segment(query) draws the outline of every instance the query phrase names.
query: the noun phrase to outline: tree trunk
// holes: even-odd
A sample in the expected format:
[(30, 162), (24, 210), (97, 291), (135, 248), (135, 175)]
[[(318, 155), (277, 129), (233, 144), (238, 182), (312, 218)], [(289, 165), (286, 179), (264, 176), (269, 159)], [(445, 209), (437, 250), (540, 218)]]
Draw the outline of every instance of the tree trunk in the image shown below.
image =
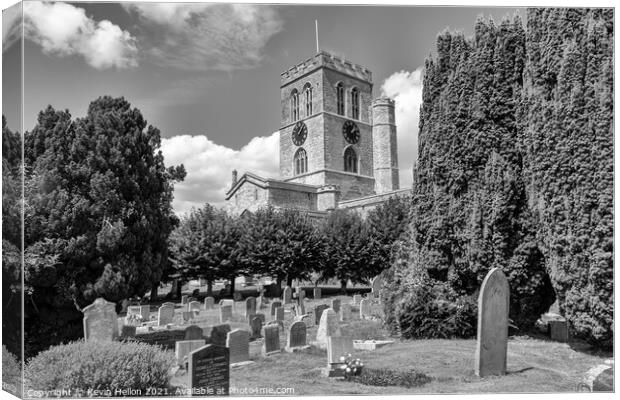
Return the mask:
[(160, 282), (156, 283), (151, 286), (150, 300), (151, 304), (152, 302), (156, 302), (158, 299), (158, 293), (159, 283)]
[(171, 295), (173, 299), (179, 299), (181, 298), (182, 286), (182, 282), (178, 279), (174, 279), (172, 283), (171, 294)]
[(232, 296), (234, 295), (235, 287), (235, 281), (236, 277), (232, 277), (230, 280), (230, 296)]
[(212, 297), (213, 297), (213, 293), (212, 291), (213, 285), (213, 281), (211, 280), (207, 280), (207, 296)]
[(281, 286), (283, 281), (284, 280), (282, 276), (278, 275), (276, 281), (276, 296), (279, 297), (281, 296), (281, 292), (282, 292)]
[(341, 292), (346, 295), (347, 284), (347, 280), (342, 280), (340, 281), (341, 285)]
[(292, 287), (293, 285), (292, 286), (293, 281), (293, 277), (289, 275), (287, 275), (286, 282), (287, 282), (287, 286)]

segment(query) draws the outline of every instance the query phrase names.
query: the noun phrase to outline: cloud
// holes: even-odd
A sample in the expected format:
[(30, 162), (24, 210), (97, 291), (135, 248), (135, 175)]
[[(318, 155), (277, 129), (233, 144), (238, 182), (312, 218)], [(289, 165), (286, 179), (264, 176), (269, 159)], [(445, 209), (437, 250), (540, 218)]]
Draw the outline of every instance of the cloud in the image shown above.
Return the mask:
[(175, 212), (180, 214), (188, 211), (193, 207), (199, 208), (207, 202), (218, 207), (225, 205), (225, 193), (230, 187), (232, 170), (236, 169), (240, 176), (245, 172), (252, 172), (262, 177), (269, 178), (279, 177), (279, 132), (277, 131), (269, 136), (252, 138), (249, 143), (244, 146), (238, 151), (215, 143), (202, 135), (195, 136), (183, 135), (162, 139), (161, 149), (164, 156), (166, 165), (176, 165), (183, 164), (187, 172), (184, 182), (175, 184), (174, 200), (173, 205)]
[(151, 61), (161, 66), (203, 71), (208, 69), (227, 71), (253, 68), (263, 61), (263, 48), (271, 37), (282, 30), (283, 22), (275, 8), (267, 5), (244, 4), (156, 3), (127, 3), (122, 6), (132, 14), (138, 15), (140, 22), (140, 39), (145, 49), (145, 53)]
[(21, 30), (21, 24), (22, 8), (20, 4), (8, 8), (2, 11), (2, 33), (3, 53), (9, 48), (20, 38)]
[(412, 171), (413, 163), (417, 160), (418, 148), (418, 131), (419, 113), (422, 102), (422, 82), (423, 72), (422, 67), (420, 67), (413, 72), (403, 71), (395, 72), (385, 80), (381, 86), (382, 94), (395, 100), (396, 104), (395, 114), (397, 129), (398, 151), (398, 157), (400, 172), (400, 188), (410, 187), (412, 183)]
[(87, 16), (85, 10), (66, 3), (24, 2), (25, 37), (40, 45), (44, 53), (64, 57), (76, 55), (82, 56), (89, 65), (97, 69), (137, 67), (137, 57), (138, 51), (135, 38), (130, 34), (108, 20), (96, 21)]

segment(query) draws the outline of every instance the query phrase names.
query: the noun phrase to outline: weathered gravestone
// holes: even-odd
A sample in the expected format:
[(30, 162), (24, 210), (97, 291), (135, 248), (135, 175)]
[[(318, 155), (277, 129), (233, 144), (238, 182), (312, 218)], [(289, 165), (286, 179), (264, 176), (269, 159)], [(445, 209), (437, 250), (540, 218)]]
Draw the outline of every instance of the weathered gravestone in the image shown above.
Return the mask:
[(243, 330), (239, 329), (235, 329), (227, 334), (227, 338), (226, 345), (229, 349), (230, 361), (231, 364), (247, 361), (249, 360), (249, 341), (250, 335), (248, 331)]
[(83, 320), (84, 336), (85, 340), (98, 340), (111, 341), (115, 339), (119, 336), (117, 316), (114, 303), (108, 302), (102, 298), (98, 298), (91, 304), (83, 309)]
[(606, 364), (600, 364), (589, 369), (586, 373), (582, 381), (578, 386), (578, 392), (614, 392), (614, 364), (612, 360), (606, 360)]
[(171, 305), (171, 303), (164, 303), (158, 310), (158, 326), (164, 326), (173, 322), (174, 314), (174, 305)]
[(316, 345), (320, 348), (326, 349), (327, 345), (327, 341), (328, 337), (333, 336), (341, 336), (340, 328), (337, 315), (332, 308), (327, 308), (322, 314), (316, 338)]
[(150, 312), (150, 306), (148, 305), (140, 305), (136, 306), (128, 306), (127, 311), (127, 315), (139, 315), (142, 319), (142, 321), (147, 321), (149, 320)]
[(253, 339), (260, 338), (261, 336), (261, 332), (263, 324), (263, 322), (261, 318), (255, 315), (251, 317), (250, 318), (250, 328), (251, 332), (250, 332), (252, 340)]
[(201, 303), (197, 301), (193, 301), (188, 303), (188, 311), (192, 312), (193, 311), (200, 311), (201, 309)]
[(274, 320), (279, 322), (283, 322), (284, 320), (284, 307), (277, 307), (275, 311), (275, 315)]
[(315, 300), (317, 299), (321, 299), (321, 288), (315, 287), (313, 290), (313, 296)]
[(337, 299), (332, 299), (331, 303), (331, 307), (337, 314), (340, 310), (341, 302), (341, 300)]
[(211, 344), (222, 346), (226, 346), (226, 341), (228, 332), (230, 332), (231, 328), (229, 324), (223, 324), (217, 325), (212, 327), (210, 335), (211, 340)]
[(379, 297), (382, 284), (382, 280), (379, 275), (378, 275), (371, 280), (371, 292), (374, 298), (375, 297)]
[(187, 304), (188, 302), (188, 296), (186, 295), (182, 295), (181, 300), (181, 304)]
[(344, 372), (340, 367), (343, 363), (339, 360), (343, 356), (354, 353), (353, 342), (352, 337), (331, 336), (328, 337), (327, 352), (327, 376), (332, 377), (340, 377), (344, 376)]
[(187, 322), (193, 319), (194, 317), (194, 313), (192, 312), (186, 311), (182, 311), (182, 318), (184, 322)]
[(229, 394), (230, 378), (230, 368), (229, 349), (225, 347), (213, 345), (207, 345), (190, 353), (188, 367), (189, 385), (194, 395), (199, 396), (212, 395), (216, 395), (220, 396)]
[(223, 323), (232, 320), (233, 313), (232, 306), (228, 305), (222, 305), (220, 308), (220, 322)]
[(371, 304), (369, 299), (362, 299), (360, 302), (360, 319), (363, 319), (371, 317)]
[(303, 315), (306, 313), (305, 306), (305, 302), (306, 301), (302, 300), (297, 304), (295, 306), (295, 311), (296, 315)]
[(220, 304), (220, 308), (222, 306), (227, 306), (227, 305), (231, 306), (231, 307), (234, 312), (235, 307), (235, 303), (234, 300), (227, 299), (225, 300), (221, 300), (219, 304)]
[(299, 302), (303, 302), (303, 301), (305, 298), (305, 292), (302, 287), (298, 286), (296, 288), (296, 293), (298, 301)]
[(290, 326), (288, 330), (286, 351), (290, 352), (307, 346), (307, 328), (305, 323), (301, 321), (297, 321)]
[(248, 318), (252, 315), (256, 314), (256, 298), (254, 297), (248, 297), (245, 302), (246, 307), (245, 308), (245, 317)]
[(185, 340), (198, 340), (203, 339), (203, 329), (196, 325), (189, 325), (185, 330)]
[(563, 320), (553, 320), (549, 321), (549, 327), (550, 339), (561, 342), (569, 342), (569, 338), (568, 323), (564, 318)]
[(344, 304), (341, 304), (340, 312), (339, 317), (340, 315), (340, 321), (347, 321), (351, 320), (351, 305), (346, 303), (342, 303)]
[(205, 310), (209, 310), (213, 309), (214, 305), (214, 298), (212, 297), (206, 297), (204, 300), (204, 306)]
[(285, 305), (288, 304), (292, 303), (292, 289), (290, 286), (286, 286), (283, 292), (283, 302)]
[(264, 345), (263, 349), (265, 355), (267, 355), (281, 351), (280, 347), (279, 336), (279, 324), (269, 324), (264, 326), (263, 331), (264, 341)]
[(273, 316), (275, 315), (276, 309), (277, 308), (282, 306), (282, 303), (278, 301), (274, 301), (270, 306), (270, 315)]
[(362, 298), (362, 296), (358, 294), (355, 294), (353, 297), (352, 304), (354, 305), (358, 305), (360, 302)]
[(317, 325), (321, 322), (320, 321), (323, 311), (329, 308), (329, 306), (325, 305), (319, 305), (315, 307), (314, 312), (315, 321), (314, 321), (316, 326)]
[(176, 360), (178, 365), (184, 367), (187, 361), (187, 357), (189, 353), (205, 345), (205, 339), (199, 339), (197, 340), (183, 340), (175, 342), (175, 352)]
[(477, 345), (476, 349), (475, 368), (476, 375), (483, 377), (491, 375), (504, 375), (506, 371), (509, 304), (509, 284), (503, 272), (498, 268), (492, 268), (483, 281), (478, 301)]

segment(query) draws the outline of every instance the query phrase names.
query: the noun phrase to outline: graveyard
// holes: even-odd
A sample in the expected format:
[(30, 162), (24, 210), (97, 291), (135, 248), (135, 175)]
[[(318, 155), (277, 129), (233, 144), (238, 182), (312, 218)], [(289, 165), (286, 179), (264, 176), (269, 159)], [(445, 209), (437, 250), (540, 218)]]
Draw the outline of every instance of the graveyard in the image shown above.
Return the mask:
[[(360, 286), (344, 296), (326, 288), (324, 296), (320, 287), (285, 287), (281, 297), (267, 298), (261, 286), (251, 286), (238, 291), (234, 299), (220, 299), (184, 294), (180, 302), (166, 302), (156, 308), (145, 305), (130, 306), (116, 318), (115, 323), (104, 323), (115, 316), (109, 302), (97, 301), (91, 306), (100, 310), (93, 318), (85, 308), (85, 340), (108, 340), (114, 338), (130, 342), (141, 342), (159, 346), (175, 360), (170, 370), (170, 387), (160, 394), (186, 396), (193, 390), (213, 389), (213, 393), (194, 391), (194, 395), (227, 393), (238, 396), (279, 394), (298, 395), (448, 393), (521, 392), (572, 392), (583, 389), (586, 371), (597, 365), (604, 365), (612, 354), (590, 352), (585, 344), (578, 341), (539, 334), (516, 334), (508, 332), (506, 295), (508, 288), (502, 273), (500, 278), (487, 276), (491, 289), (484, 291), (481, 300), (489, 303), (480, 315), (482, 329), (478, 339), (438, 339), (404, 340), (390, 335), (383, 325), (383, 312), (378, 289)], [(341, 356), (349, 354), (363, 365), (360, 376), (345, 377)]]

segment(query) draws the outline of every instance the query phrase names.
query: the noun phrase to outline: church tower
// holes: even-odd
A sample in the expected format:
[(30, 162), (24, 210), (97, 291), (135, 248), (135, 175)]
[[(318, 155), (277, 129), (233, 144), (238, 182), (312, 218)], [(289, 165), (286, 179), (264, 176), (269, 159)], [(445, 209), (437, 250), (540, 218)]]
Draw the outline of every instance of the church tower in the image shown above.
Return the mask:
[(324, 187), (337, 187), (340, 192), (340, 201), (375, 194), (373, 151), (373, 129), (371, 123), (372, 79), (371, 72), (366, 68), (323, 51), (281, 74), (281, 103), (280, 154), (280, 176), (283, 181)]
[(372, 103), (372, 112), (373, 122), (372, 126), (373, 140), (375, 191), (378, 194), (394, 191), (399, 189), (399, 173), (397, 155), (397, 140), (395, 120), (395, 107), (394, 100), (387, 98), (377, 98)]

